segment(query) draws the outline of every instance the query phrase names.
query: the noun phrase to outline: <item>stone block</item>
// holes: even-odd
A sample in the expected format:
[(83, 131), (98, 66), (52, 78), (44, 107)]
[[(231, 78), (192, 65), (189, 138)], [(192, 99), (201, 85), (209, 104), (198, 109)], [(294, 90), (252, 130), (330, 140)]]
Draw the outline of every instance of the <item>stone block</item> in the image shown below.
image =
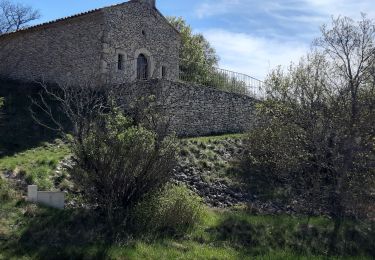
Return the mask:
[(63, 192), (38, 192), (38, 198), (37, 202), (47, 206), (59, 209), (64, 209), (65, 201), (65, 193)]
[(63, 209), (65, 204), (65, 193), (63, 192), (56, 192), (42, 191), (38, 191), (38, 189), (37, 185), (29, 185), (28, 188), (28, 193), (27, 200), (31, 202), (38, 203), (51, 207), (61, 209)]
[(28, 187), (27, 200), (31, 202), (37, 202), (38, 196), (38, 189), (37, 185), (29, 185)]

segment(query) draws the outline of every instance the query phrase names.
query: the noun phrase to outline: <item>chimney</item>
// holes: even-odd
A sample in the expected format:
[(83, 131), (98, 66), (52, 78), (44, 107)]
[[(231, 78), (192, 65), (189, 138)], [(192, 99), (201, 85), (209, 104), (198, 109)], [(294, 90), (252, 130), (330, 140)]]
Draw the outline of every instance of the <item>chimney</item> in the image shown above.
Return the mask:
[(153, 8), (156, 8), (156, 0), (136, 0), (141, 3), (146, 4)]

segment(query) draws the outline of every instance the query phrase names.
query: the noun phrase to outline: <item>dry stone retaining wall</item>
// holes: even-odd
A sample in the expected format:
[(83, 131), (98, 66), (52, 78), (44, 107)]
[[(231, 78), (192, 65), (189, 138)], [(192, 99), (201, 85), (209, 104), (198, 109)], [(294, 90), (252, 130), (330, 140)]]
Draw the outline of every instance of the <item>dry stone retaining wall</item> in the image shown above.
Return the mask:
[(127, 105), (136, 106), (137, 100), (147, 97), (151, 95), (155, 96), (158, 104), (164, 107), (165, 113), (169, 119), (170, 128), (180, 136), (200, 136), (213, 134), (232, 133), (244, 132), (253, 126), (256, 100), (250, 97), (238, 94), (218, 90), (213, 88), (200, 86), (192, 84), (162, 80), (152, 80), (148, 81), (141, 81), (131, 85), (126, 85), (120, 86), (126, 89), (124, 96)]

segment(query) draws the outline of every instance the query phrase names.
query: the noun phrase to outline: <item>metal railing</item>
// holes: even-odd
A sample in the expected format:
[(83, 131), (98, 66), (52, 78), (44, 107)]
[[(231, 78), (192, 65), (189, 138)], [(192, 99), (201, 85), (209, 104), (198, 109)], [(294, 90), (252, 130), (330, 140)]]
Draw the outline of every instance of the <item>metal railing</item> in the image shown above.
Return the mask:
[[(207, 65), (203, 63), (198, 63), (181, 60), (179, 62), (179, 76), (175, 75), (169, 80), (178, 80), (184, 82), (188, 82), (210, 87), (233, 93), (236, 93), (253, 97), (260, 99), (264, 98), (266, 94), (264, 82), (248, 75)], [(154, 70), (150, 72), (151, 64), (138, 64), (137, 58), (126, 59), (126, 60), (119, 59), (120, 64), (113, 64), (112, 68), (119, 71), (123, 71), (123, 74), (127, 76), (128, 80), (135, 79), (144, 79), (163, 78), (162, 62), (163, 58), (161, 57), (152, 57)], [(169, 74), (166, 71), (164, 73)]]
[(219, 68), (207, 66), (203, 64), (191, 63), (185, 63), (181, 60), (180, 67), (179, 80), (186, 82), (191, 82), (210, 87), (216, 88), (221, 90), (245, 95), (251, 96), (259, 99), (264, 98), (266, 94), (264, 82), (255, 78), (245, 74)]

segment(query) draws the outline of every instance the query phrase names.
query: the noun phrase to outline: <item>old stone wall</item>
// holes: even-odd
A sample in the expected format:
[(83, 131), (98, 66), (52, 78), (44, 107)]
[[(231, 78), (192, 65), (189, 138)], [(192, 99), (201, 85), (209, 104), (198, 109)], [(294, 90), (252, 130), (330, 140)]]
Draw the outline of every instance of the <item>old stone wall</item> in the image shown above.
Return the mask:
[(26, 81), (42, 81), (64, 84), (77, 84), (97, 81), (100, 77), (100, 62), (102, 51), (101, 39), (104, 31), (104, 19), (101, 12), (95, 12), (83, 16), (75, 17), (62, 21), (56, 23), (48, 24), (7, 35), (0, 36), (0, 76), (2, 77)]
[(213, 88), (184, 83), (165, 80), (153, 80), (149, 81), (140, 81), (132, 85), (126, 84), (121, 86), (125, 91), (124, 96), (126, 104), (130, 107), (135, 107), (146, 98), (150, 96), (154, 96), (157, 104), (164, 108), (164, 112), (168, 118), (171, 130), (175, 131), (180, 136), (201, 136), (213, 134), (234, 133), (243, 132), (251, 128), (254, 122), (255, 105), (257, 101), (253, 98), (239, 94), (222, 91)]

